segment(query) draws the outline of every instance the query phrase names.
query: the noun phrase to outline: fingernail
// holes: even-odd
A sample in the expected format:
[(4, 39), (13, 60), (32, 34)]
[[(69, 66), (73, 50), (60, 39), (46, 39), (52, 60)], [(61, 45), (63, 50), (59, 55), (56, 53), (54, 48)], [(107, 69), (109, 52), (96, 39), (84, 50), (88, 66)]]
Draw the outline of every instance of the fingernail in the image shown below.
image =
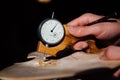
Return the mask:
[(73, 44), (73, 49), (76, 50), (82, 50), (82, 47), (79, 45), (75, 44), (74, 46)]
[(82, 50), (83, 48), (79, 46), (80, 47), (74, 47), (74, 50)]
[(84, 49), (88, 47), (88, 44), (86, 43), (85, 42), (83, 46), (82, 44), (82, 49)]
[(88, 48), (88, 44), (84, 43), (85, 44), (82, 43), (80, 44), (78, 44), (74, 45), (74, 49), (77, 50), (81, 50), (86, 48), (87, 46)]

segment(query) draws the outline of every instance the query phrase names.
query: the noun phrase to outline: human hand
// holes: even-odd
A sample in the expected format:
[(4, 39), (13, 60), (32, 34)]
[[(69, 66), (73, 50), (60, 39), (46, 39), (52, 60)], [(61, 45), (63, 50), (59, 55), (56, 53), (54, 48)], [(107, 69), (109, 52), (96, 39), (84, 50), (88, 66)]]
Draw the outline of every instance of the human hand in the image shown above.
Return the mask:
[(77, 37), (81, 37), (89, 35), (93, 35), (97, 37), (95, 38), (102, 39), (109, 39), (113, 38), (118, 35), (120, 34), (120, 26), (119, 28), (120, 24), (120, 20), (115, 19), (118, 21), (117, 23), (113, 22), (104, 22), (95, 24), (88, 27), (89, 26), (83, 26), (85, 25), (92, 22), (97, 20), (101, 18), (102, 17), (104, 16), (96, 15), (91, 13), (87, 13), (85, 14), (84, 14), (81, 16), (73, 20), (67, 24), (69, 27), (69, 31), (72, 35)]
[[(90, 35), (94, 35), (97, 39), (104, 40), (104, 41), (107, 40), (107, 41), (114, 38), (119, 35), (120, 35), (120, 20), (116, 19), (114, 19), (118, 21), (116, 22), (105, 22), (99, 23), (89, 26), (83, 26), (85, 25), (96, 20), (100, 19), (100, 18), (104, 16), (96, 15), (91, 13), (87, 13), (85, 14), (84, 14), (81, 16), (73, 20), (66, 25), (68, 25), (68, 29), (71, 35), (78, 37), (81, 37)], [(117, 53), (113, 55), (113, 54), (110, 53), (113, 52), (111, 53), (116, 52), (120, 52), (120, 47), (114, 46), (109, 46), (105, 51), (101, 53), (100, 58), (101, 58), (105, 59), (109, 58), (107, 59), (120, 59), (120, 54), (117, 54)], [(76, 50), (80, 50), (87, 47), (89, 45), (84, 41), (82, 41), (77, 43), (72, 47)], [(120, 44), (120, 38), (114, 42), (114, 45)], [(106, 55), (107, 57), (104, 56), (104, 58), (103, 57), (103, 54)]]
[[(120, 37), (117, 35), (120, 35), (120, 20), (116, 19), (114, 20), (117, 20), (117, 22), (105, 22), (99, 23), (89, 26), (83, 26), (85, 25), (101, 18), (102, 17), (104, 16), (96, 15), (91, 13), (87, 13), (85, 14), (84, 14), (81, 16), (73, 20), (66, 25), (68, 25), (68, 29), (71, 35), (75, 36), (76, 37), (82, 37), (90, 35), (94, 35), (96, 38), (104, 41), (108, 41), (118, 36), (118, 39), (115, 41), (114, 41), (113, 45), (108, 46), (104, 51), (100, 53), (100, 59), (102, 59), (107, 60), (105, 59), (114, 60), (120, 60), (120, 47), (115, 45), (120, 45)], [(83, 41), (81, 41), (79, 42), (74, 45), (73, 46), (74, 49), (77, 50), (81, 50), (87, 47), (88, 46), (87, 42)], [(120, 75), (120, 70), (119, 70), (113, 75), (117, 77)], [(115, 18), (111, 18), (113, 19)]]

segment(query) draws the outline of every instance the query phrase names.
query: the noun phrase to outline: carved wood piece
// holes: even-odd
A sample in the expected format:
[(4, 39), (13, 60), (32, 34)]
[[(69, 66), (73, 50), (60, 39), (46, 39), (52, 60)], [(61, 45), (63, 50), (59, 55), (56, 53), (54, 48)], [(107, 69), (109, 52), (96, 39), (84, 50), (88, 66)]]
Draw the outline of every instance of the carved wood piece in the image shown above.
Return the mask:
[(29, 61), (16, 63), (0, 71), (0, 79), (5, 80), (40, 80), (53, 79), (58, 78), (69, 77), (73, 76), (78, 73), (80, 74), (81, 73), (84, 71), (90, 70), (93, 69), (105, 68), (112, 69), (117, 67), (120, 66), (120, 60), (101, 60), (99, 59), (99, 55), (97, 54), (87, 54), (83, 52), (79, 52), (73, 53), (73, 54), (63, 58), (56, 60), (55, 60), (54, 64), (49, 64), (50, 62), (47, 63), (50, 65), (41, 65), (43, 64), (39, 61), (44, 57), (44, 54), (37, 52), (33, 52), (28, 55), (28, 58), (35, 57), (35, 59)]

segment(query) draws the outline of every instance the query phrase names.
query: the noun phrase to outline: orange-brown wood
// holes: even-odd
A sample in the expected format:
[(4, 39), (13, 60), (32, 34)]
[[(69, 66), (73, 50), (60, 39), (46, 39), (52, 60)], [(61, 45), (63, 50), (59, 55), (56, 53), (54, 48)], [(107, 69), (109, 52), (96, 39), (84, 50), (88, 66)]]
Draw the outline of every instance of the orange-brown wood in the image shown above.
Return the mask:
[(68, 29), (66, 25), (64, 25), (65, 31), (65, 37), (63, 41), (58, 45), (53, 47), (46, 47), (40, 40), (38, 43), (37, 51), (45, 54), (54, 55), (55, 56), (57, 52), (58, 52), (62, 50), (76, 42), (78, 39), (79, 38), (76, 38), (70, 35), (70, 32), (69, 34)]
[(64, 25), (65, 31), (65, 37), (63, 41), (58, 45), (53, 47), (47, 47), (40, 41), (38, 41), (38, 44), (37, 51), (42, 53), (51, 55), (55, 56), (57, 53), (58, 52), (62, 50), (63, 50), (69, 46), (73, 45), (76, 41), (81, 40), (86, 40), (87, 41), (89, 46), (86, 50), (86, 52), (91, 53), (97, 53), (101, 51), (101, 49), (99, 49), (96, 47), (95, 40), (90, 39), (89, 37), (85, 38), (78, 38), (74, 37), (71, 35), (70, 34), (68, 31), (67, 25)]

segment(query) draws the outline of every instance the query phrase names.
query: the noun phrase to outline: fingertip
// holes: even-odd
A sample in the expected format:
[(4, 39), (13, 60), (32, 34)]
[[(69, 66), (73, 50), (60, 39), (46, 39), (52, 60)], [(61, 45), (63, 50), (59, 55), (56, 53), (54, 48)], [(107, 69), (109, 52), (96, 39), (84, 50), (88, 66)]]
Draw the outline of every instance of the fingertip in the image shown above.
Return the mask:
[(74, 31), (74, 27), (69, 25), (68, 28), (69, 32), (73, 32)]
[(100, 59), (104, 56), (104, 52), (102, 51), (99, 56), (100, 58)]
[(68, 23), (67, 24), (68, 28), (70, 26), (77, 26), (77, 23), (74, 21), (72, 21)]
[(71, 22), (69, 22), (65, 24), (68, 26), (71, 26)]
[(80, 32), (81, 34), (81, 28), (76, 26), (69, 26), (68, 29), (69, 33), (74, 36), (76, 37), (80, 37), (81, 36)]
[(105, 52), (106, 56), (109, 60), (120, 60), (120, 56), (119, 51), (120, 53), (120, 47), (111, 45), (110, 47), (109, 45), (105, 51), (107, 52)]
[(103, 60), (107, 60), (107, 59), (105, 51), (102, 51), (99, 56), (100, 59)]
[(106, 51), (105, 49), (102, 53), (101, 51), (99, 58), (100, 56), (100, 60), (101, 59), (107, 60), (105, 59), (110, 60), (120, 60), (120, 56), (119, 51), (120, 53), (120, 47), (116, 46), (108, 46), (106, 49)]
[(112, 75), (117, 78), (120, 77), (120, 69), (119, 69)]
[(88, 44), (84, 41), (79, 41), (81, 42), (77, 42), (73, 47), (74, 50), (80, 50), (84, 49), (88, 47)]

